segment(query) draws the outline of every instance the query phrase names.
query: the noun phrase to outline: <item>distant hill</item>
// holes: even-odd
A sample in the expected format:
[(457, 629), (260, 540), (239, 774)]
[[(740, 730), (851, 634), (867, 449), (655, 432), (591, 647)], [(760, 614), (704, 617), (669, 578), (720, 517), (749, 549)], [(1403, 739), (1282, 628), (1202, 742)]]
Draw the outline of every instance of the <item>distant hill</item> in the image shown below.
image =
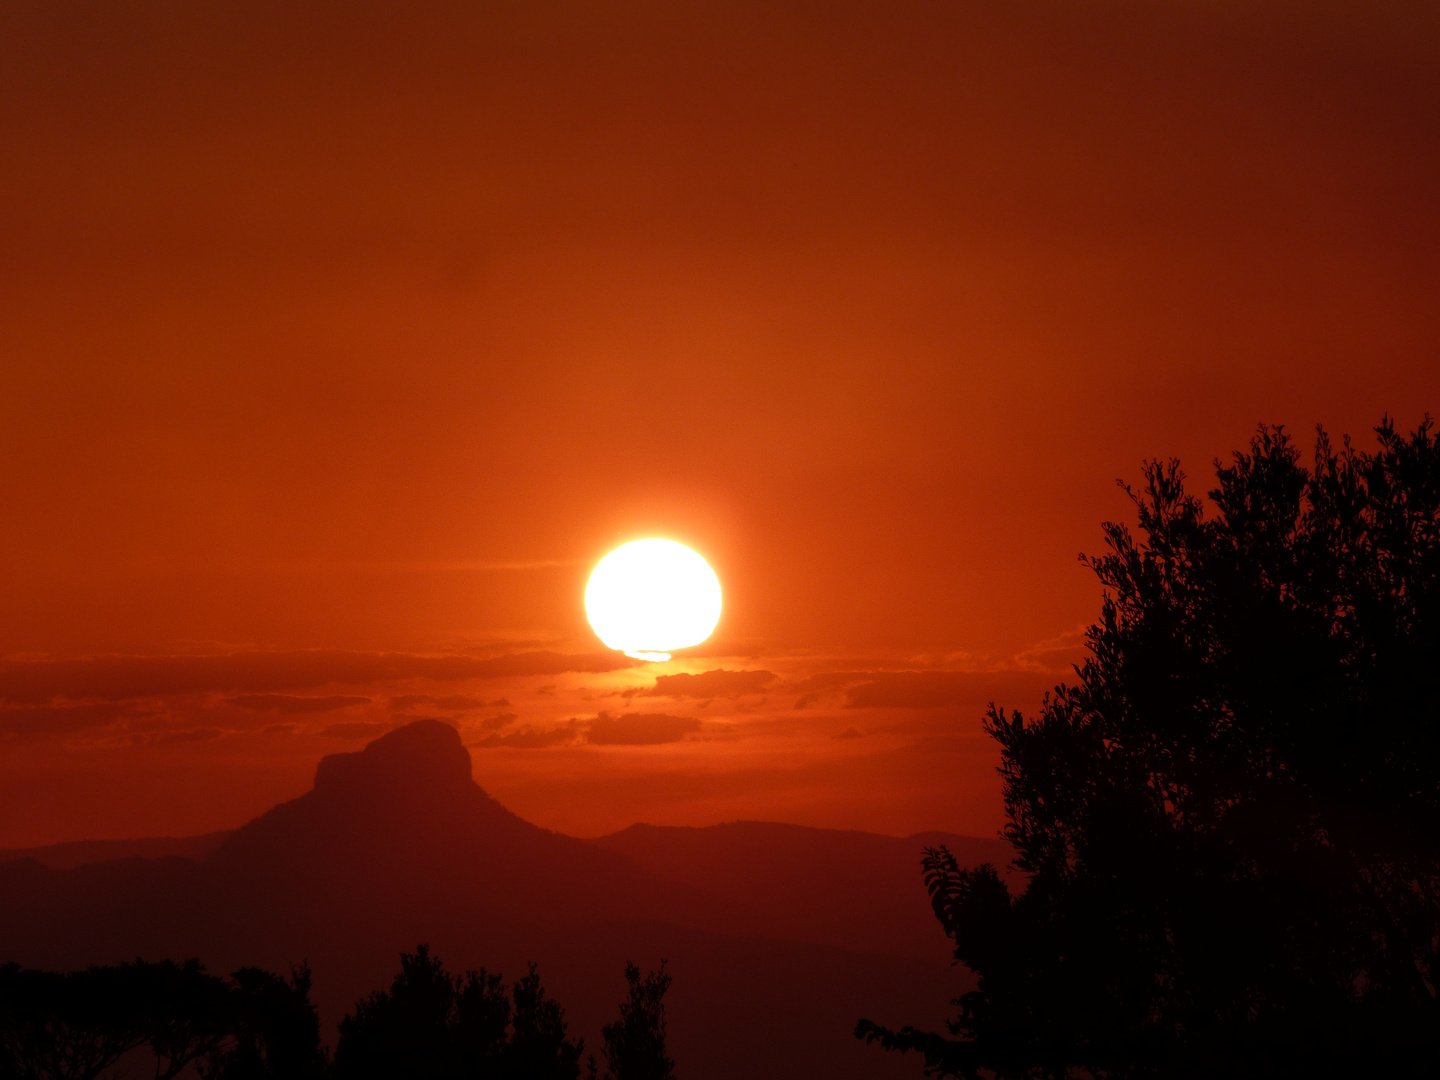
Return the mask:
[(73, 869), (80, 866), (135, 857), (156, 858), (175, 856), (196, 860), (205, 859), (230, 833), (229, 829), (195, 836), (178, 838), (172, 837), (108, 840), (82, 840), (22, 849), (0, 849), (0, 863), (30, 858), (50, 869)]
[[(532, 958), (593, 1049), (623, 990), (622, 963), (670, 961), (673, 1053), (688, 1079), (912, 1076), (917, 1064), (859, 1045), (848, 1035), (857, 1017), (939, 1023), (938, 1007), (963, 987), (962, 974), (949, 967), (917, 873), (920, 845), (931, 841), (752, 822), (690, 830), (638, 827), (590, 842), (551, 832), (518, 818), (473, 783), (470, 759), (453, 727), (424, 720), (390, 733), (359, 752), (322, 759), (313, 790), (218, 838), (97, 844), (88, 850), (121, 859), (73, 866), (85, 845), (58, 845), (0, 865), (0, 959), (60, 968), (133, 957), (198, 956), (217, 972), (254, 962), (277, 970), (308, 959), (327, 1027), (359, 997), (387, 981), (402, 950), (427, 941), (452, 969), (485, 965), (513, 975)], [(1000, 842), (951, 837), (955, 849), (994, 861), (1006, 851)]]
[(920, 871), (920, 856), (925, 846), (947, 845), (966, 864), (992, 863), (1003, 868), (1014, 854), (1007, 842), (943, 833), (925, 833), (903, 839), (857, 831), (829, 830), (777, 823), (741, 821), (702, 828), (637, 825), (591, 842), (626, 856), (650, 872), (728, 901), (736, 931), (886, 954), (947, 961), (951, 950), (931, 911)]

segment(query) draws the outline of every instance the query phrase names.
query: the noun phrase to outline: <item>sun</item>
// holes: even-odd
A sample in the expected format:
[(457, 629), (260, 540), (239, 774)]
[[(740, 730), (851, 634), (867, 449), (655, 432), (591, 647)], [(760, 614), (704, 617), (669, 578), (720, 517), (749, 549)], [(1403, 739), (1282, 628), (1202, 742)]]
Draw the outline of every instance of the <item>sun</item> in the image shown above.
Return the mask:
[(624, 544), (603, 558), (591, 574), (585, 593), (585, 607), (590, 624), (605, 645), (639, 659), (661, 661), (670, 659), (671, 651), (701, 643), (713, 632), (721, 612), (721, 586), (715, 573), (700, 555), (680, 543), (664, 539), (643, 539)]

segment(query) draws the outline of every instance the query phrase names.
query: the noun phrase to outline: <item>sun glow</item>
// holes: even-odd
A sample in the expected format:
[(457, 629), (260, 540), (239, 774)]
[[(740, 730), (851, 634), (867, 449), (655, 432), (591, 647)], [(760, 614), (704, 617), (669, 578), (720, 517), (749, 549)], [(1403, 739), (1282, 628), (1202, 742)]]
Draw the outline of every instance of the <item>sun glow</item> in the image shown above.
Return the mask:
[(721, 613), (721, 592), (718, 577), (702, 557), (678, 542), (662, 539), (646, 539), (629, 542), (604, 557), (593, 571), (585, 592), (585, 607), (590, 624), (605, 645), (636, 658), (653, 661), (669, 660), (671, 651), (701, 643), (713, 632)]

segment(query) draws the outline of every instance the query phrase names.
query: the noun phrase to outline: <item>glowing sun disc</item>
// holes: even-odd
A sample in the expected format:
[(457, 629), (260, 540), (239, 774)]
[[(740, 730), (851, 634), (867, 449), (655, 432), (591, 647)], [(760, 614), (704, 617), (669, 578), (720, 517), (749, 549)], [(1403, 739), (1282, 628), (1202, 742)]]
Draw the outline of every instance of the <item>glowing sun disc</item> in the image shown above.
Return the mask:
[(721, 613), (721, 590), (716, 574), (699, 554), (679, 543), (663, 539), (646, 539), (629, 542), (604, 557), (592, 572), (585, 593), (585, 607), (590, 624), (605, 645), (642, 660), (669, 660), (671, 651), (701, 643), (713, 632)]

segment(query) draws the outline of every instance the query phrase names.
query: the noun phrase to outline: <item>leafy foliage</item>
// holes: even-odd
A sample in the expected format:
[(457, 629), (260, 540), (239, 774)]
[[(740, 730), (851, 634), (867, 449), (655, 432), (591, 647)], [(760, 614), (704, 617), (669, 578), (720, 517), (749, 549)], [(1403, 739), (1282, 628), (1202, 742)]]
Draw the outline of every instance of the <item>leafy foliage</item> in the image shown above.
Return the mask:
[(1140, 537), (1122, 525), (1106, 525), (1107, 554), (1087, 561), (1105, 587), (1104, 601), (1075, 684), (1057, 687), (1033, 720), (992, 707), (986, 726), (1001, 748), (1007, 829), (1028, 887), (1014, 898), (992, 866), (964, 869), (944, 849), (927, 851), (923, 866), (934, 909), (960, 961), (980, 976), (946, 1035), (860, 1023), (856, 1034), (894, 1049), (920, 1051), (932, 1075), (1022, 1077), (1431, 1076), (1440, 1053), (1436, 963), (1440, 942), (1440, 448), (1428, 420), (1407, 437), (1382, 422), (1373, 453), (1318, 437), (1313, 467), (1307, 470), (1283, 429), (1260, 429), (1249, 450), (1218, 469), (1211, 517), (1174, 462), (1149, 464), (1135, 501)]
[(208, 1080), (310, 1080), (323, 1074), (326, 1060), (320, 1047), (318, 1018), (308, 999), (309, 975), (303, 968), (288, 981), (259, 969), (244, 969), (227, 980), (207, 974), (198, 960), (135, 962), (62, 973), (22, 968), (12, 963), (0, 968), (0, 1076), (8, 1080), (94, 1080), (115, 1066), (126, 1054), (146, 1047), (153, 1059), (155, 1080), (172, 1080), (193, 1065)]
[(481, 969), (459, 977), (450, 975), (424, 944), (413, 953), (401, 954), (401, 970), (387, 991), (378, 991), (362, 1001), (342, 1019), (334, 1066), (335, 1080), (443, 1080), (462, 1077), (475, 1080), (577, 1080), (584, 1040), (569, 1040), (562, 1007), (545, 994), (534, 966), (506, 992), (501, 976)]
[[(63, 973), (0, 965), (0, 1080), (94, 1080), (130, 1066), (121, 1060), (134, 1051), (148, 1050), (156, 1080), (171, 1080), (188, 1071), (206, 1080), (567, 1080), (578, 1080), (584, 1040), (569, 1040), (563, 1008), (545, 993), (535, 967), (507, 988), (501, 976), (483, 969), (452, 977), (423, 944), (401, 958), (401, 970), (388, 989), (371, 994), (342, 1019), (333, 1066), (321, 1045), (318, 1014), (310, 1000), (311, 972), (302, 965), (287, 979), (255, 967), (240, 969), (227, 980), (207, 974), (198, 961), (136, 962)], [(673, 1080), (673, 1063), (666, 1055), (663, 999), (671, 980), (662, 968), (641, 978), (637, 967), (627, 964), (628, 1000), (621, 1004), (619, 1021), (603, 1029), (610, 1080)], [(586, 1074), (594, 1080), (597, 1065), (591, 1056)]]
[(621, 1003), (619, 1020), (603, 1028), (603, 1051), (607, 1066), (607, 1080), (673, 1080), (673, 1062), (666, 1054), (666, 1023), (663, 999), (671, 983), (662, 960), (659, 970), (647, 973), (642, 980), (638, 967), (632, 963), (626, 963), (625, 974), (628, 986), (627, 1000)]
[(321, 1047), (319, 1016), (309, 997), (311, 978), (309, 967), (301, 965), (286, 979), (258, 967), (243, 968), (230, 977), (233, 985), (229, 1015), (230, 1040), (217, 1052), (209, 1053), (200, 1069), (204, 1080), (317, 1080), (327, 1072), (328, 1056)]

